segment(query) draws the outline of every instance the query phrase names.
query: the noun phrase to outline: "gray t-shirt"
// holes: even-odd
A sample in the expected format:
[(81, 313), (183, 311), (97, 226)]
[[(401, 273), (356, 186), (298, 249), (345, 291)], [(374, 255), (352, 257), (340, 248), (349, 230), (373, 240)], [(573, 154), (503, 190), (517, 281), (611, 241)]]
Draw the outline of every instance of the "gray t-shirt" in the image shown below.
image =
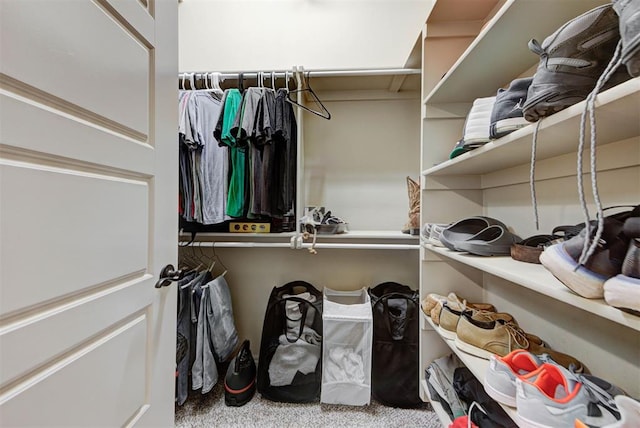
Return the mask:
[(197, 125), (197, 138), (201, 146), (201, 150), (198, 168), (201, 193), (200, 198), (202, 216), (200, 220), (201, 224), (217, 224), (229, 219), (225, 214), (225, 210), (228, 188), (227, 176), (229, 167), (228, 162), (228, 147), (220, 146), (214, 136), (214, 130), (222, 110), (222, 103), (207, 93), (197, 93), (192, 96), (196, 105)]

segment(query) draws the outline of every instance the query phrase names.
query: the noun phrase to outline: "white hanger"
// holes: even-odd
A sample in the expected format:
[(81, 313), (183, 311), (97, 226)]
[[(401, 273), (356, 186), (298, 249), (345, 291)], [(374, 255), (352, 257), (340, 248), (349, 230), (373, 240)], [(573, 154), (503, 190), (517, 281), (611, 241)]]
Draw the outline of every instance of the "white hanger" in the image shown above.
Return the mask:
[(272, 88), (275, 92), (276, 89), (276, 85), (275, 83), (276, 79), (276, 76), (275, 71), (272, 71), (271, 74), (271, 78)]

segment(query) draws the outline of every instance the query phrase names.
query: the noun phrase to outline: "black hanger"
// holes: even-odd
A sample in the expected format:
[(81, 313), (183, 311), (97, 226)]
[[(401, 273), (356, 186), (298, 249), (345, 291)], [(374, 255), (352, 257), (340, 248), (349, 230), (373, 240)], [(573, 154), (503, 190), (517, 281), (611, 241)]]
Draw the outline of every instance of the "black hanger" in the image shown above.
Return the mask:
[(239, 73), (238, 82), (238, 88), (241, 94), (244, 93), (244, 75), (243, 73)]
[[(330, 112), (329, 112), (310, 86), (310, 72), (306, 72), (306, 78), (303, 73), (303, 86), (301, 89), (289, 90), (287, 96), (286, 100), (290, 103), (325, 119), (330, 120), (331, 116)], [(313, 110), (301, 104), (299, 104), (289, 96), (293, 93), (297, 93), (299, 92), (305, 92), (309, 94), (312, 98), (314, 102), (318, 104), (322, 110), (318, 111)], [(287, 84), (288, 87), (288, 81)]]

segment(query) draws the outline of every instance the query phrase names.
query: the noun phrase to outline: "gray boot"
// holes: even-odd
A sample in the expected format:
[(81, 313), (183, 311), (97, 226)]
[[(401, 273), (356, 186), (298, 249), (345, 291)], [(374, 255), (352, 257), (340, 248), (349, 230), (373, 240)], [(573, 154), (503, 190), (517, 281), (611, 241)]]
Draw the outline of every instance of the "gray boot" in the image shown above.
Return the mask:
[[(620, 38), (619, 22), (618, 16), (610, 3), (593, 9), (566, 23), (551, 35), (546, 38), (542, 44), (533, 39), (529, 42), (529, 48), (541, 58), (527, 96), (527, 100), (523, 107), (524, 116), (528, 121), (533, 122), (564, 109), (585, 99), (594, 88), (598, 79), (610, 62)], [(631, 78), (621, 66), (603, 87), (604, 90)]]
[(640, 76), (640, 0), (613, 0), (613, 8), (619, 17), (620, 25), (620, 33), (622, 41), (622, 64), (626, 65), (629, 74), (634, 77)]

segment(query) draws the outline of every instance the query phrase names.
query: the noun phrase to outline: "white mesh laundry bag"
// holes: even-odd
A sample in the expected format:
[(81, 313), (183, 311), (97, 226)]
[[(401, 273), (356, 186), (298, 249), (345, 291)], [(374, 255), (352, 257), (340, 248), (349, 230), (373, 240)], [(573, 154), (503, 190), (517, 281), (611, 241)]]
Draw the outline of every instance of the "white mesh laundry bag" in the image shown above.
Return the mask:
[(321, 402), (329, 404), (366, 405), (370, 403), (371, 391), (371, 362), (373, 323), (370, 298), (365, 288), (354, 291), (338, 291), (329, 289), (325, 287), (323, 293), (323, 340)]

